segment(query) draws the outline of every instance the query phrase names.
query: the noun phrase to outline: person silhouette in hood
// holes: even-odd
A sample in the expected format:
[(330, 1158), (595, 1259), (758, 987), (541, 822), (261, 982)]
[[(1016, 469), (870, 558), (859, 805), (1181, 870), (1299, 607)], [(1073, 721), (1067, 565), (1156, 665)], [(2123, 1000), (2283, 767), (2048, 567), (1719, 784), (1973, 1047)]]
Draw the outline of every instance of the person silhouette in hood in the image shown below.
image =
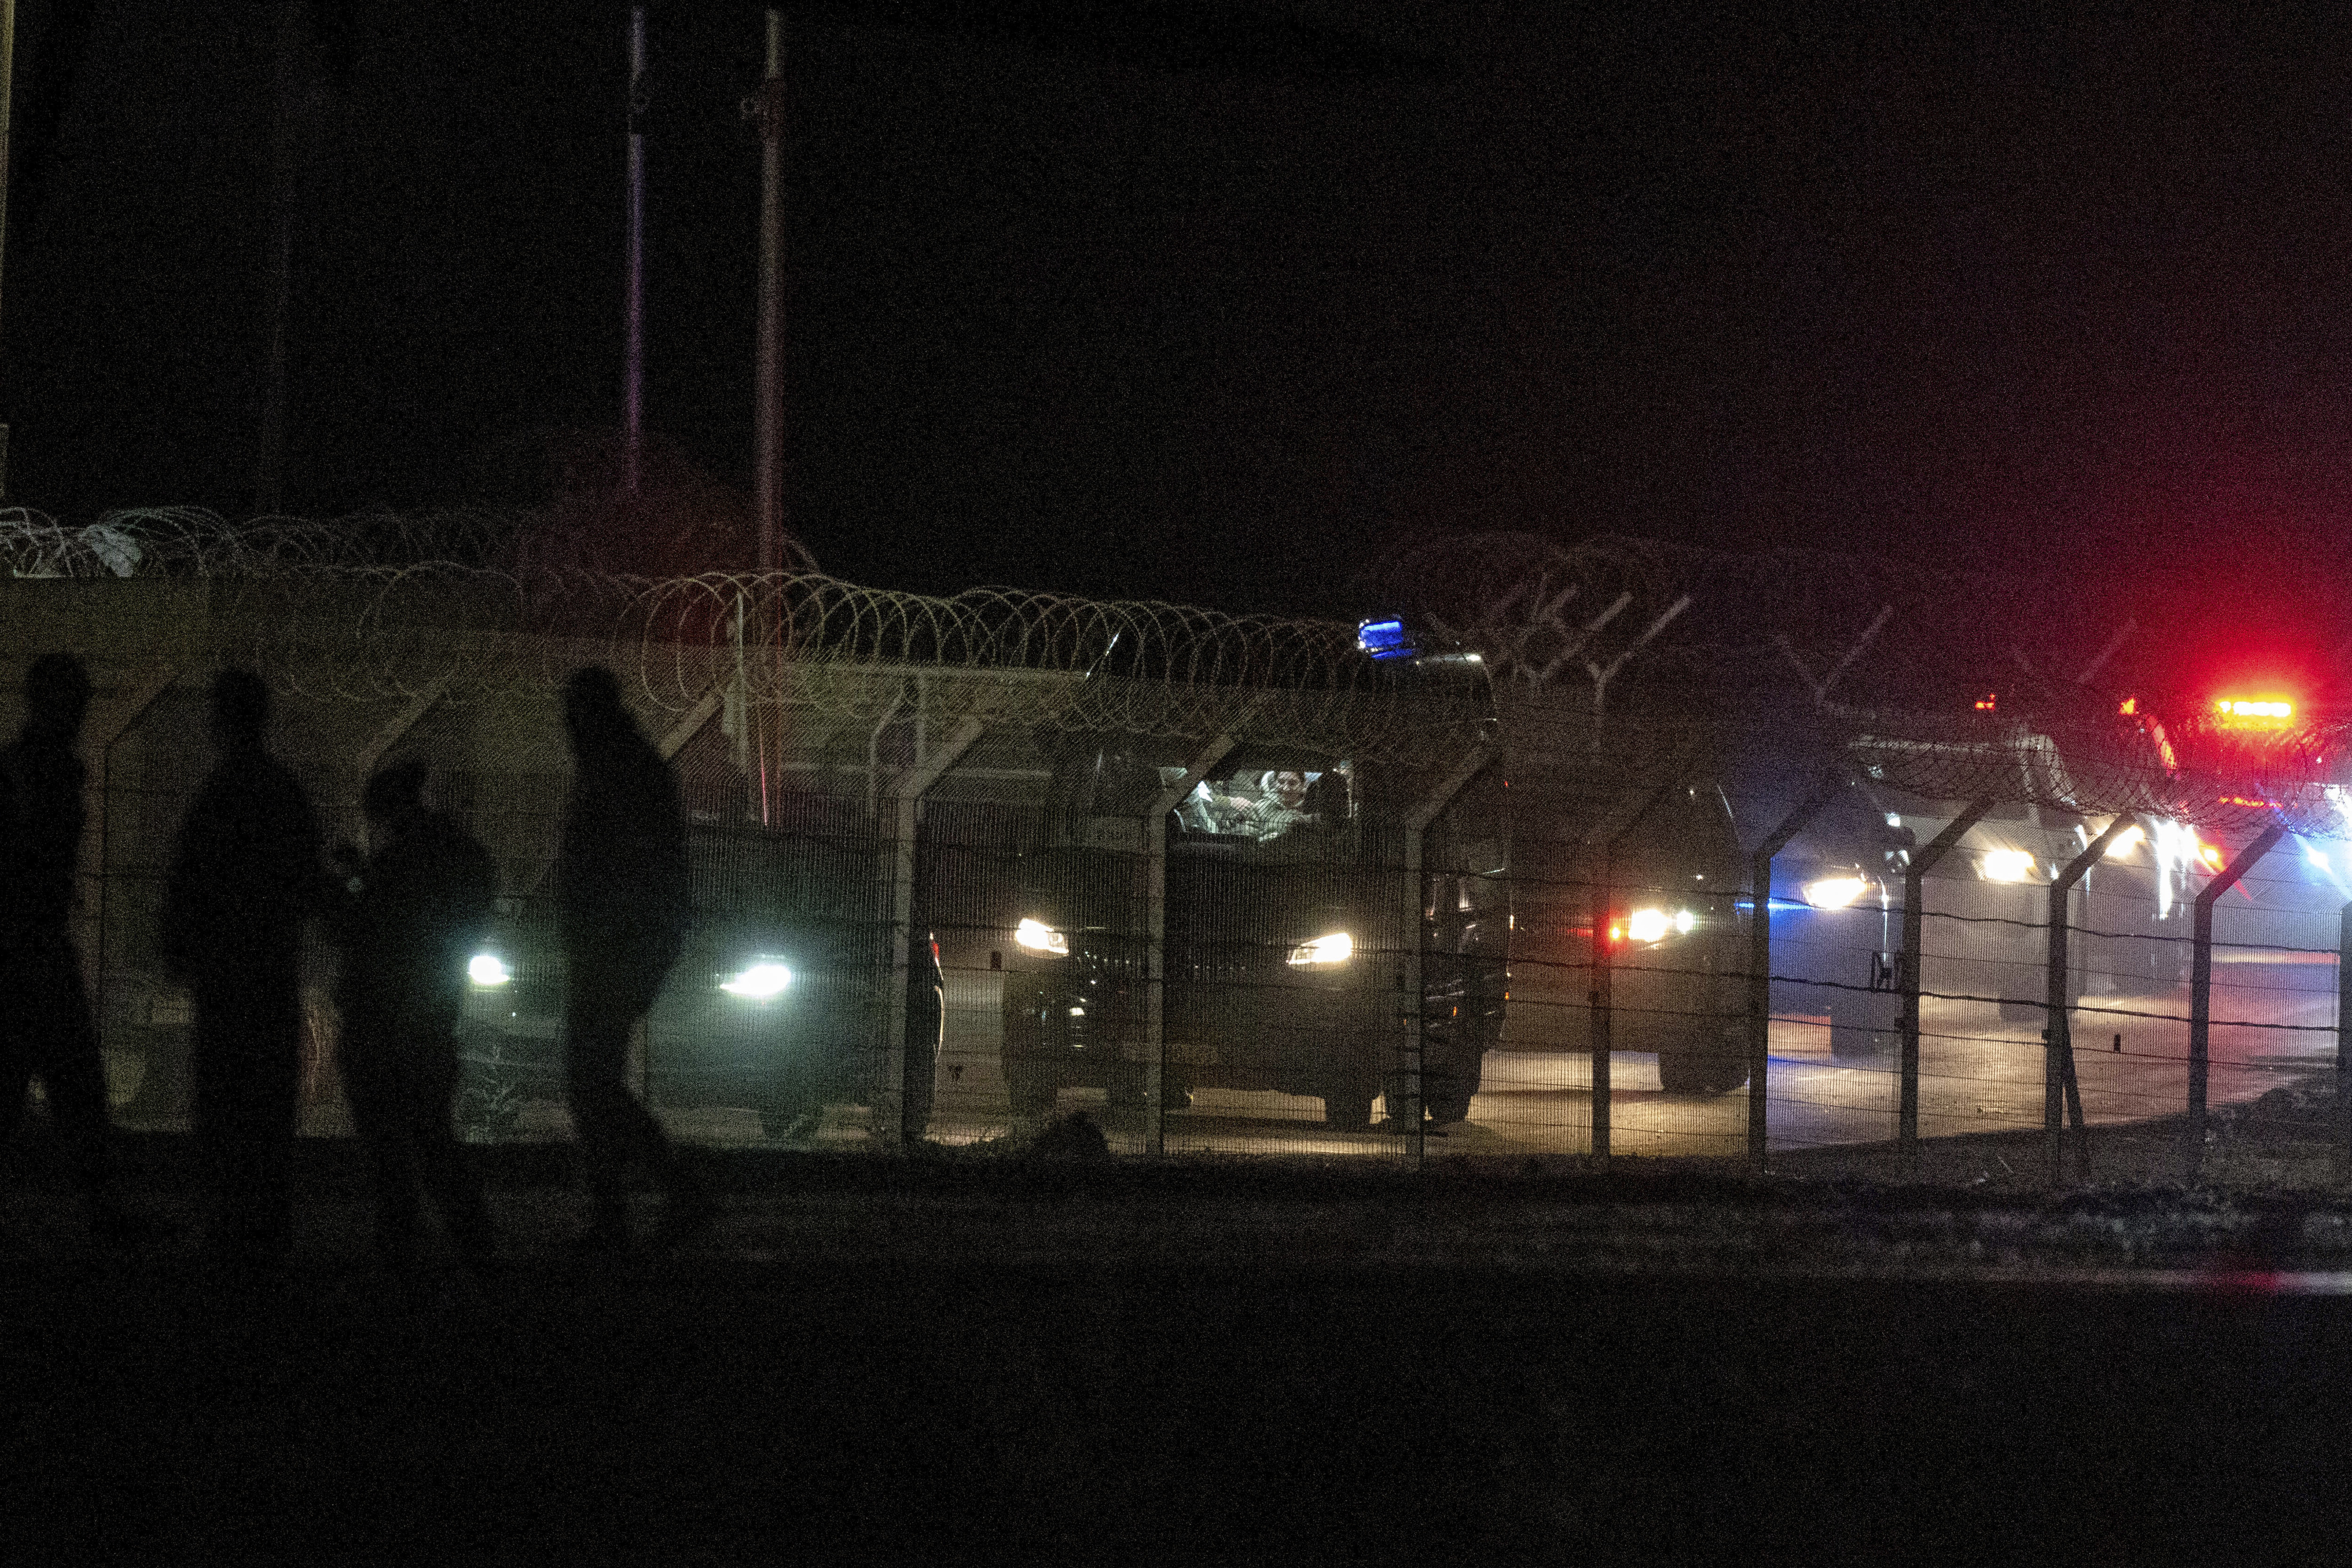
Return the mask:
[(321, 835), (309, 799), (295, 778), (264, 748), (270, 704), (267, 686), (251, 672), (230, 668), (215, 678), (211, 690), (211, 729), (216, 759), (178, 830), (161, 920), (164, 962), (172, 977), (187, 988), (193, 1005), (193, 1122), (215, 1179), (215, 1213), (207, 1245), (215, 1256), (238, 1263), (281, 1261), (291, 1249), (291, 1166), (303, 1022), (299, 990), (300, 947), (305, 925), (331, 890), (321, 864)]

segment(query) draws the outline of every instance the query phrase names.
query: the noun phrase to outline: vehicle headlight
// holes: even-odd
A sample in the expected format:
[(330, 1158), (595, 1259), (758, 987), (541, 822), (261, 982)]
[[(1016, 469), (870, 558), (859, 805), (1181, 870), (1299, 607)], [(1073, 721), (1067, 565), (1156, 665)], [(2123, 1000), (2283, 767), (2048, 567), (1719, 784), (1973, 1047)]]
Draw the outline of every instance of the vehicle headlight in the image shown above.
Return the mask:
[(1632, 913), (1627, 918), (1625, 925), (1626, 936), (1633, 942), (1653, 943), (1662, 940), (1671, 927), (1671, 922), (1664, 911), (1655, 908), (1644, 908)]
[(1817, 908), (1834, 909), (1849, 906), (1867, 892), (1870, 883), (1860, 876), (1846, 874), (1821, 878), (1804, 884), (1801, 890), (1805, 902)]
[(2037, 862), (2031, 853), (2019, 850), (1996, 850), (1986, 852), (1979, 861), (1979, 873), (1986, 880), (2002, 883), (2019, 883), (2032, 879), (2037, 874)]
[(1328, 934), (1294, 947), (1287, 957), (1289, 966), (1300, 967), (1328, 967), (1346, 964), (1352, 955), (1353, 944), (1351, 935), (1343, 931)]
[(719, 988), (731, 995), (753, 1000), (771, 999), (784, 991), (791, 982), (791, 971), (784, 964), (773, 958), (762, 957), (756, 959), (729, 980), (722, 982)]
[(1015, 943), (1024, 948), (1066, 957), (1068, 953), (1067, 935), (1034, 918), (1024, 918), (1019, 924), (1014, 935)]
[(508, 984), (511, 978), (511, 970), (499, 956), (489, 953), (482, 953), (472, 956), (467, 965), (467, 976), (472, 985), (481, 988), (493, 988)]

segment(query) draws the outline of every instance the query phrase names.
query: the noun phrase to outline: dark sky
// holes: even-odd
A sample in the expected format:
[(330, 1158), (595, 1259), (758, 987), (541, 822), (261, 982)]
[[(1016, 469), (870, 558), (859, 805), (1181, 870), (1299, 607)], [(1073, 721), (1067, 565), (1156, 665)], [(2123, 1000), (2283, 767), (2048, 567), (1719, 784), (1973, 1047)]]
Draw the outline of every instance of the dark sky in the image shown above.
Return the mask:
[[(791, 520), (826, 568), (853, 580), (942, 591), (983, 581), (1341, 614), (1368, 557), (1459, 529), (1650, 534), (1741, 549), (1797, 546), (2014, 572), (2023, 597), (2057, 573), (2097, 574), (2174, 654), (2326, 657), (2351, 631), (2333, 585), (2351, 506), (2351, 94), (2343, 39), (2230, 7), (2156, 8), (2032, 24), (1919, 7), (1757, 12), (1419, 3), (1215, 7), (849, 0), (790, 13)], [(313, 511), (521, 494), (554, 433), (614, 425), (619, 410), (623, 7), (420, 1), (326, 11), (339, 67), (307, 176), (290, 343), (289, 504)], [(16, 498), (71, 516), (134, 502), (248, 507), (260, 397), (269, 181), (271, 6), (117, 0), (24, 0), (23, 102), (63, 79), (57, 21), (87, 13), (77, 70), (11, 214), (0, 369)], [(757, 5), (655, 6), (648, 423), (720, 479), (748, 487), (757, 149), (735, 109), (759, 68)]]

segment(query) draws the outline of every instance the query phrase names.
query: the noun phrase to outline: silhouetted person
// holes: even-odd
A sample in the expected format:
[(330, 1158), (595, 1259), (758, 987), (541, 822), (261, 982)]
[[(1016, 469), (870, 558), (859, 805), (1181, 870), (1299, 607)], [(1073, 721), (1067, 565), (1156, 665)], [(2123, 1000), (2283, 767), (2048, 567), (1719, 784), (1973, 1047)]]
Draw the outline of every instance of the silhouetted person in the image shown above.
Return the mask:
[[(459, 1071), (456, 1030), (464, 1002), (467, 963), (487, 933), (497, 889), (496, 867), (488, 852), (452, 817), (426, 810), (422, 799), (426, 766), (406, 761), (371, 777), (362, 793), (372, 852), (356, 865), (335, 910), (334, 936), (343, 950), (338, 987), (341, 1076), (356, 1127), (371, 1154), (377, 1209), (375, 1246), (389, 1263), (413, 1262), (419, 1243), (421, 1182), (461, 1251), (478, 1261), (488, 1254), (493, 1238), (480, 1180), (455, 1132), (452, 1112)], [(358, 862), (350, 846), (340, 846), (339, 862)]]
[(71, 654), (52, 652), (37, 658), (28, 669), (25, 689), (26, 716), (19, 739), (0, 752), (0, 1151), (13, 1142), (33, 1076), (42, 1080), (51, 1117), (68, 1152), (93, 1235), (110, 1240), (147, 1240), (166, 1228), (124, 1211), (111, 1193), (107, 1086), (80, 959), (68, 925), (78, 901), (77, 873), (85, 822), (85, 768), (76, 750), (93, 687), (81, 664)]
[(265, 685), (249, 671), (223, 672), (212, 685), (211, 727), (217, 758), (178, 831), (162, 916), (163, 956), (173, 977), (190, 990), (194, 1011), (191, 1066), (194, 1132), (213, 1166), (216, 1196), (210, 1249), (232, 1260), (267, 1262), (282, 1259), (292, 1244), (290, 1177), (302, 1028), (299, 976), (302, 926), (330, 890), (320, 864), (320, 833), (310, 803), (295, 778), (263, 749), (270, 701)]
[(708, 1225), (712, 1205), (653, 1116), (625, 1086), (626, 1052), (633, 1028), (645, 1017), (681, 948), (691, 908), (683, 811), (674, 775), (621, 703), (617, 681), (608, 669), (591, 665), (574, 673), (564, 688), (564, 718), (576, 766), (556, 862), (561, 925), (568, 974), (565, 1026), (567, 1091), (593, 1202), (592, 1222), (577, 1243), (583, 1251), (620, 1250), (630, 1244), (625, 1175), (633, 1156), (649, 1167), (666, 1192), (662, 1238), (678, 1240)]

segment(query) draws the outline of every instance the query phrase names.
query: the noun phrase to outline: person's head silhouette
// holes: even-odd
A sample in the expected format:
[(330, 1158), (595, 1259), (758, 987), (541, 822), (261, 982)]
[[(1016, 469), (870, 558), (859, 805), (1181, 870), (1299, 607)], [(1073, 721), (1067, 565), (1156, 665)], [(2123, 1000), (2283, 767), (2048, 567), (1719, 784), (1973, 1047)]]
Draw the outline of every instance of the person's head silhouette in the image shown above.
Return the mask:
[(365, 783), (362, 798), (362, 810), (371, 823), (393, 823), (424, 811), (423, 790), (429, 771), (426, 762), (412, 758), (392, 763), (375, 772)]
[(585, 665), (572, 674), (564, 686), (564, 716), (567, 732), (576, 751), (587, 751), (604, 747), (634, 732), (635, 722), (622, 703), (618, 680), (604, 665)]
[(47, 740), (69, 745), (78, 737), (86, 717), (93, 685), (80, 660), (70, 653), (54, 652), (37, 657), (27, 670), (25, 685), (27, 732)]
[(270, 699), (267, 685), (251, 671), (231, 668), (217, 674), (211, 687), (211, 726), (215, 741), (225, 749), (257, 748), (263, 744), (269, 716)]

